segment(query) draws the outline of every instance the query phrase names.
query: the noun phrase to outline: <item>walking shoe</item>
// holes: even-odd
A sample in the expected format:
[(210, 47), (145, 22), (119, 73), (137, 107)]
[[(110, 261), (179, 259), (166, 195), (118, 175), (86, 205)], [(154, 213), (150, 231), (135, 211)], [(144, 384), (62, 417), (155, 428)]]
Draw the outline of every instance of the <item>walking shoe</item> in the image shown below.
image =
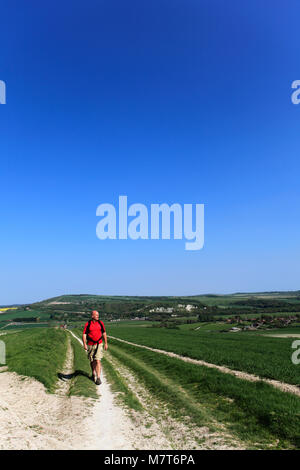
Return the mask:
[(97, 384), (95, 385), (100, 385), (102, 383), (100, 377), (97, 378), (95, 383)]

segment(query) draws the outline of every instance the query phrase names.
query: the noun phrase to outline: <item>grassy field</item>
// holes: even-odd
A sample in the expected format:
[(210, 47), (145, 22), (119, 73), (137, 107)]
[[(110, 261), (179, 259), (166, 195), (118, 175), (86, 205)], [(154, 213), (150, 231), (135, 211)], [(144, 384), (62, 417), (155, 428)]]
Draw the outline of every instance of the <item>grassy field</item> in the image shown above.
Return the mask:
[[(252, 332), (222, 333), (217, 330), (228, 328), (228, 325), (220, 325), (220, 323), (185, 325), (178, 330), (174, 330), (163, 328), (153, 328), (125, 323), (107, 325), (108, 334), (122, 339), (156, 348), (174, 352), (178, 354), (220, 365), (225, 365), (230, 368), (248, 372), (266, 378), (276, 379), (285, 382), (296, 385), (300, 384), (300, 368), (292, 363), (291, 356), (293, 351), (291, 347), (291, 338), (276, 338), (263, 336), (261, 332)], [(273, 335), (277, 332), (284, 333), (286, 329), (274, 330)], [(300, 333), (300, 329), (294, 327), (293, 331)]]
[(45, 312), (41, 311), (37, 309), (34, 309), (27, 311), (20, 309), (11, 309), (7, 310), (3, 313), (1, 313), (1, 308), (0, 311), (0, 320), (1, 322), (9, 320), (9, 321), (13, 321), (14, 318), (40, 318), (41, 320), (45, 320), (49, 319), (49, 314)]
[(16, 331), (20, 331), (26, 329), (45, 328), (49, 327), (48, 326), (48, 324), (43, 322), (44, 323), (23, 323), (19, 325), (13, 324), (6, 324), (8, 323), (2, 324), (0, 322), (0, 326), (1, 328), (0, 333), (3, 332)]
[(48, 391), (53, 392), (57, 383), (58, 375), (62, 368), (66, 357), (67, 341), (66, 333), (60, 330), (48, 329), (44, 328), (42, 329), (29, 329), (13, 334), (1, 336), (1, 340), (5, 341), (6, 347), (6, 360), (9, 371), (13, 371), (19, 374), (35, 378), (44, 384)]
[(281, 392), (262, 382), (252, 383), (212, 369), (188, 363), (112, 340), (109, 347), (112, 355), (133, 372), (144, 385), (156, 398), (162, 400), (162, 406), (168, 406), (173, 416), (180, 419), (189, 418), (194, 425), (212, 427), (215, 419), (225, 424), (227, 429), (245, 443), (248, 448), (267, 448), (271, 446), (278, 448), (294, 448), (300, 446), (299, 434), (300, 426), (300, 399), (293, 395)]

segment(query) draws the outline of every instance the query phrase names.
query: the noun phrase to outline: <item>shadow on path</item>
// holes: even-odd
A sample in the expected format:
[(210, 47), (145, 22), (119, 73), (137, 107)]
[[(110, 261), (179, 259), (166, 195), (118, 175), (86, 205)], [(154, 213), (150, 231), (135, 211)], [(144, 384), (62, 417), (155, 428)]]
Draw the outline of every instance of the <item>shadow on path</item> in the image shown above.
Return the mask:
[(86, 372), (81, 370), (76, 370), (74, 373), (68, 374), (59, 373), (57, 374), (58, 378), (65, 381), (70, 380), (75, 377), (79, 376), (83, 376), (91, 380), (92, 380), (90, 375)]

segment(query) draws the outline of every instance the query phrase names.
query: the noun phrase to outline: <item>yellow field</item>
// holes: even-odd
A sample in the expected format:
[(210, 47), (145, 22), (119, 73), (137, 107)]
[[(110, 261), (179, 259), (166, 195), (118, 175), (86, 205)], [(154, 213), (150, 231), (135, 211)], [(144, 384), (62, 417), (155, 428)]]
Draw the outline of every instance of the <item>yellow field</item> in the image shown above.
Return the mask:
[(4, 312), (9, 310), (13, 310), (17, 309), (17, 307), (13, 307), (3, 308), (0, 307), (0, 312)]

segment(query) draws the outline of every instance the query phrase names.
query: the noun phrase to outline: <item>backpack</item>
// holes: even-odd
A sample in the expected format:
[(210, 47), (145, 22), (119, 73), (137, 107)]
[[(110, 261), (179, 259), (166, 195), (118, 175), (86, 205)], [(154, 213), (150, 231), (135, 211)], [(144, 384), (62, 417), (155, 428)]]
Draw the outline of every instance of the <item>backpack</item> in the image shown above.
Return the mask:
[(96, 341), (95, 341), (89, 337), (89, 333), (90, 327), (92, 320), (89, 320), (88, 323), (85, 334), (86, 334), (87, 337), (87, 341), (93, 342), (95, 344), (99, 344), (99, 342), (102, 338), (103, 334), (103, 329), (102, 322), (99, 320), (96, 321), (99, 323), (101, 330), (101, 334), (100, 338)]

